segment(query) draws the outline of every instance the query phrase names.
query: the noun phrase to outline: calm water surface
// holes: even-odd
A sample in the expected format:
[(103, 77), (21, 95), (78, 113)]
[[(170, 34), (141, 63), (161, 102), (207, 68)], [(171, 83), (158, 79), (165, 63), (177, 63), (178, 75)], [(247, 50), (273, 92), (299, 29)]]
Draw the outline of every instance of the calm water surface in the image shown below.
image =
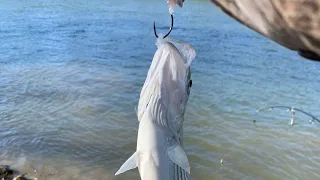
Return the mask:
[[(16, 0), (0, 1), (0, 139), (0, 164), (8, 164), (20, 169), (39, 179), (116, 179), (139, 179), (138, 171), (134, 170), (114, 178), (114, 173), (135, 150), (138, 122), (135, 113), (141, 88), (156, 48), (153, 32), (153, 20), (157, 21), (159, 31), (166, 32), (170, 21), (166, 4), (161, 0), (156, 1), (94, 0), (90, 1), (62, 0), (32, 0), (23, 2)], [(197, 51), (197, 56), (192, 65), (193, 85), (186, 114), (184, 127), (185, 135), (185, 148), (190, 160), (192, 178), (198, 180), (227, 179), (320, 179), (320, 124), (309, 125), (309, 117), (297, 113), (296, 126), (287, 126), (291, 115), (284, 110), (279, 110), (256, 113), (256, 109), (272, 105), (287, 105), (303, 109), (319, 117), (320, 98), (320, 63), (303, 60), (287, 50), (240, 25), (222, 13), (208, 2), (187, 0), (184, 9), (177, 9), (175, 13), (175, 25), (171, 37), (188, 41), (193, 44)], [(221, 168), (220, 161), (223, 157), (225, 163)]]

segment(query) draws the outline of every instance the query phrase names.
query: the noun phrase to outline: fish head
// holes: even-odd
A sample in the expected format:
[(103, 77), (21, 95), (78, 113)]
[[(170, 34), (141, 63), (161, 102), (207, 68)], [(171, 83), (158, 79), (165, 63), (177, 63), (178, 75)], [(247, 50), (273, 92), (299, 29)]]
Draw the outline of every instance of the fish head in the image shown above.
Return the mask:
[(189, 65), (187, 65), (185, 60), (179, 49), (170, 42), (168, 42), (168, 47), (170, 50), (170, 52), (167, 64), (164, 69), (160, 77), (160, 83), (162, 88), (161, 93), (162, 98), (167, 111), (166, 112), (166, 118), (168, 122), (168, 125), (173, 133), (174, 133), (176, 137), (180, 137), (179, 136), (182, 126), (184, 120), (184, 116), (188, 101), (192, 84), (191, 75), (191, 70)]
[(148, 72), (148, 74), (140, 94), (140, 98), (138, 108), (138, 119), (141, 120), (143, 115), (148, 108), (154, 118), (158, 122), (156, 123), (169, 128), (174, 135), (179, 134), (183, 122), (183, 118), (188, 100), (192, 83), (190, 66), (191, 62), (195, 56), (195, 50), (191, 45), (183, 41), (179, 41), (169, 38), (157, 43), (158, 49), (155, 54)]

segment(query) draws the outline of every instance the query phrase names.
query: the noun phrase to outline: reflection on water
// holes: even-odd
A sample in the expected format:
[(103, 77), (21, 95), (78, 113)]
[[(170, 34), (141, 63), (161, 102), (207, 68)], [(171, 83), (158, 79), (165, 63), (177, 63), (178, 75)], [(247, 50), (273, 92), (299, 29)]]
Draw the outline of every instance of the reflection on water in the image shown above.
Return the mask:
[[(137, 170), (130, 171), (118, 177), (114, 177), (115, 170), (135, 151), (138, 122), (135, 113), (140, 91), (156, 48), (152, 25), (155, 16), (160, 30), (166, 32), (168, 19), (166, 5), (163, 1), (155, 2), (141, 0), (132, 2), (112, 0), (108, 2), (97, 0), (88, 2), (68, 1), (49, 1), (40, 2), (34, 0), (26, 2), (0, 2), (0, 35), (2, 42), (0, 46), (0, 118), (2, 123), (0, 127), (0, 164), (8, 164), (40, 179), (139, 179)], [(193, 84), (186, 114), (184, 129), (186, 151), (190, 159), (192, 179), (319, 179), (320, 145), (319, 124), (309, 125), (309, 118), (297, 112), (296, 126), (288, 126), (291, 114), (280, 110), (270, 112), (256, 113), (257, 109), (272, 105), (286, 105), (304, 109), (319, 117), (318, 113), (320, 89), (319, 72), (320, 64), (302, 60), (296, 55), (238, 24), (220, 12), (207, 2), (188, 1), (183, 9), (176, 9), (175, 27), (170, 36), (191, 42), (197, 50), (197, 56), (192, 65)], [(220, 165), (220, 159), (224, 159), (224, 165)]]

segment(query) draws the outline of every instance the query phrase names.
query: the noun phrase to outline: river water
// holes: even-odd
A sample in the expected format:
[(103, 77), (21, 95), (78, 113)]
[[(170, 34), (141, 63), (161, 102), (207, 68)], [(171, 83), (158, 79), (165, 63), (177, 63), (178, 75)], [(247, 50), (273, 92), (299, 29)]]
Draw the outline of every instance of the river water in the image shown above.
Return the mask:
[[(0, 121), (0, 164), (8, 164), (42, 180), (51, 179), (67, 180), (72, 179), (139, 179), (138, 170), (133, 170), (114, 178), (114, 173), (135, 150), (138, 125), (136, 111), (139, 95), (156, 47), (153, 32), (153, 20), (157, 21), (158, 31), (167, 32), (170, 20), (166, 3), (161, 0), (156, 1), (138, 0), (133, 1), (117, 0), (94, 0), (90, 1), (62, 0), (33, 0), (27, 1), (5, 0), (0, 2)], [(184, 145), (191, 164), (191, 177), (196, 180), (229, 179), (320, 179), (320, 136), (320, 124), (309, 124), (309, 117), (297, 112), (295, 126), (288, 125), (291, 115), (284, 109), (256, 113), (257, 109), (274, 105), (287, 105), (302, 109), (319, 117), (320, 98), (320, 63), (304, 60), (291, 51), (285, 49), (234, 21), (208, 2), (187, 0), (183, 9), (175, 9), (175, 23), (171, 37), (188, 41), (194, 45), (197, 55), (191, 67), (193, 84), (185, 117), (184, 131), (185, 139)], [(224, 163), (220, 164), (222, 158)]]

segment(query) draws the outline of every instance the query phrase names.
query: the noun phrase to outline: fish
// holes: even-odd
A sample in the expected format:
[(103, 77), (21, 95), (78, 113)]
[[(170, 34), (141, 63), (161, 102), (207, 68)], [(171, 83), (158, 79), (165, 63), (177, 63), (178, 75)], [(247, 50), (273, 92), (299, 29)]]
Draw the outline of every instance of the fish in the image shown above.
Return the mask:
[(183, 128), (184, 116), (192, 84), (190, 65), (196, 54), (195, 50), (192, 45), (184, 41), (181, 41), (170, 38), (164, 39), (160, 35), (157, 41), (157, 49), (152, 61), (145, 81), (141, 91), (138, 105), (137, 116), (139, 123), (136, 151), (120, 168), (114, 175), (118, 175), (132, 169), (138, 167), (141, 180), (185, 180), (189, 179), (190, 171), (190, 165), (186, 154), (183, 147)]

